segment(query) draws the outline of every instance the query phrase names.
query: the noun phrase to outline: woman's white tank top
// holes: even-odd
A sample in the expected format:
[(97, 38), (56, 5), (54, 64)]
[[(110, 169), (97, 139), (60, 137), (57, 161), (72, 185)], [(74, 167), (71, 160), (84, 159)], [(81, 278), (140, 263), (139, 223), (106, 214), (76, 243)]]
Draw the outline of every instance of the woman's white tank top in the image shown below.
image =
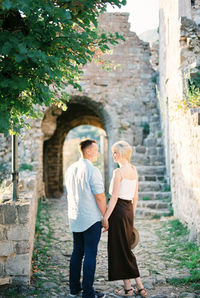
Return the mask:
[[(128, 200), (132, 200), (134, 197), (136, 189), (136, 179), (133, 180), (129, 179), (123, 179), (123, 177), (120, 183), (120, 189), (118, 197), (121, 199)], [(112, 195), (113, 189), (114, 180), (112, 177), (109, 189), (109, 194)]]

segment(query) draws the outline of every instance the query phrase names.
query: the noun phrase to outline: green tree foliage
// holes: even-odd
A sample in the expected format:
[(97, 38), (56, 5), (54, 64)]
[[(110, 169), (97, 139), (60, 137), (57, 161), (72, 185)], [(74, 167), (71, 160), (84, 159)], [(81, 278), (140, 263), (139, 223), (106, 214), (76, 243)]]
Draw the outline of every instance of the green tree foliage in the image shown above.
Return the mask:
[(76, 88), (81, 89), (77, 79), (81, 73), (81, 67), (91, 60), (97, 50), (103, 52), (109, 49), (109, 45), (115, 45), (119, 40), (124, 38), (117, 33), (113, 34), (98, 31), (97, 19), (100, 13), (104, 12), (108, 3), (119, 7), (125, 4), (127, 0), (11, 0), (0, 0), (0, 132), (8, 133), (8, 131), (15, 133), (19, 132), (22, 127), (27, 124), (26, 119), (30, 117), (37, 117), (36, 106), (55, 104), (64, 109), (67, 96), (63, 91), (63, 86), (69, 84)]

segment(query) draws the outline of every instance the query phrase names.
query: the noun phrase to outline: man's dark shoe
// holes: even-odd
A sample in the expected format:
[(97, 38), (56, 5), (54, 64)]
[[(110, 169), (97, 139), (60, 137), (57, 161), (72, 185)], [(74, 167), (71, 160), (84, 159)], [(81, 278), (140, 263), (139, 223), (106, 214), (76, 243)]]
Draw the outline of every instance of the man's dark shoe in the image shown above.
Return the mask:
[(106, 296), (106, 294), (101, 292), (95, 291), (95, 298), (105, 298)]
[(81, 290), (76, 293), (77, 294), (71, 294), (73, 293), (68, 294), (68, 297), (77, 297), (77, 295), (79, 295), (81, 293), (82, 289)]

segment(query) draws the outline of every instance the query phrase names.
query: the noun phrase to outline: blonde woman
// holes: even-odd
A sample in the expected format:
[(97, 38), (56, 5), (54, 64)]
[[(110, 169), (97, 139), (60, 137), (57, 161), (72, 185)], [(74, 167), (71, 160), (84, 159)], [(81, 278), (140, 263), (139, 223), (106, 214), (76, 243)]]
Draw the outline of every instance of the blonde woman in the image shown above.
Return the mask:
[[(109, 191), (111, 195), (103, 221), (104, 231), (108, 230), (108, 275), (109, 281), (118, 280), (123, 280), (125, 286), (115, 291), (115, 294), (122, 296), (130, 296), (134, 295), (134, 292), (146, 298), (147, 293), (142, 283), (137, 264), (136, 259), (130, 248), (131, 242), (131, 237), (134, 218), (138, 197), (138, 178), (136, 168), (130, 164), (130, 160), (132, 152), (131, 146), (126, 141), (119, 141), (112, 146), (112, 153), (114, 162), (119, 164), (120, 168), (114, 169)], [(135, 278), (136, 284), (136, 289), (134, 290), (131, 285), (130, 278)]]

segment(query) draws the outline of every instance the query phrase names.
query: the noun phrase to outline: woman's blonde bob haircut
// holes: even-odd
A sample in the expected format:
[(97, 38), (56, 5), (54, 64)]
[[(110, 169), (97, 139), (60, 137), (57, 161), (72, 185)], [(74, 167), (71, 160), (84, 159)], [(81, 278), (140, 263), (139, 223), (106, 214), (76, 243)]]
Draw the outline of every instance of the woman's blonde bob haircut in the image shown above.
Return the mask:
[(132, 153), (132, 149), (128, 142), (124, 141), (119, 141), (113, 144), (111, 150), (112, 148), (112, 152), (115, 151), (117, 151), (120, 155), (121, 158), (125, 158), (127, 161), (131, 161), (130, 160)]

